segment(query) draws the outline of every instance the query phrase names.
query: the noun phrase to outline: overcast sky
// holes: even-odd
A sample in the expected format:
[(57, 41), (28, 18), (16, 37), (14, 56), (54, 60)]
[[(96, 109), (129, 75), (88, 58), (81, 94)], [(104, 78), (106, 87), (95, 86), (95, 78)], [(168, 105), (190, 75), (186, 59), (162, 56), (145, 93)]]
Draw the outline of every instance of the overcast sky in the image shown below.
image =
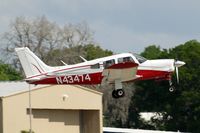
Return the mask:
[(9, 23), (17, 17), (22, 16), (33, 18), (45, 15), (48, 19), (61, 25), (68, 23), (76, 24), (84, 21), (87, 22), (91, 30), (95, 32), (95, 41), (99, 43), (101, 47), (114, 51), (118, 53), (123, 52), (134, 52), (139, 53), (143, 51), (145, 47), (151, 44), (159, 45), (163, 48), (170, 48), (192, 39), (200, 40), (200, 0), (0, 0), (0, 33), (7, 31)]

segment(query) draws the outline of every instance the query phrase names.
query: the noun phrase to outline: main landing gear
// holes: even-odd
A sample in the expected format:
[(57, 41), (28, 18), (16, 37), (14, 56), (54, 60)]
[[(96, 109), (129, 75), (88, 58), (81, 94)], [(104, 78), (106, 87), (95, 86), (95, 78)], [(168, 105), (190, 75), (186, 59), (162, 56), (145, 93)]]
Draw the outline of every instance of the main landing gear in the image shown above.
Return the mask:
[(121, 80), (120, 79), (116, 79), (115, 82), (115, 88), (112, 93), (112, 97), (118, 99), (116, 98), (120, 98), (123, 97), (125, 93), (123, 89)]
[(116, 98), (120, 98), (124, 96), (125, 94), (125, 93), (123, 89), (116, 89), (118, 90), (113, 90), (112, 95), (112, 97), (118, 99)]

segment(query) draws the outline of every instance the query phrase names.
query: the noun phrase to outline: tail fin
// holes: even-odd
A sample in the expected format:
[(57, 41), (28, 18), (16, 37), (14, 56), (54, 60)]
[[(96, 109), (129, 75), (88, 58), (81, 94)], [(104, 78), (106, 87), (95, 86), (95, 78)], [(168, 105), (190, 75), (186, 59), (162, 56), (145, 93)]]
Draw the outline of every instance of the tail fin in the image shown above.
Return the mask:
[(48, 66), (42, 61), (32, 52), (27, 47), (23, 47), (21, 48), (15, 48), (15, 52), (16, 51), (19, 58), (24, 71), (25, 72), (26, 78), (36, 75), (50, 71), (52, 67)]

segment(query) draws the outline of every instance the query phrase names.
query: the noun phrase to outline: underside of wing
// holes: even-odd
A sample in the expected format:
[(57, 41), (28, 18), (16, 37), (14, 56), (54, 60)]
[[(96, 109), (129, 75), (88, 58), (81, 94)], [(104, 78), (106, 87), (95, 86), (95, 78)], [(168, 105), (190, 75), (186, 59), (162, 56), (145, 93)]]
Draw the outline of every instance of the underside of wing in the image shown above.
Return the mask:
[(133, 80), (138, 78), (139, 76), (135, 75), (137, 74), (137, 69), (138, 65), (137, 63), (129, 62), (122, 62), (124, 63), (120, 63), (112, 65), (107, 68), (103, 70), (102, 76), (104, 77), (102, 82), (105, 82), (106, 81), (110, 83), (114, 83), (116, 80), (120, 80), (121, 82), (125, 82)]

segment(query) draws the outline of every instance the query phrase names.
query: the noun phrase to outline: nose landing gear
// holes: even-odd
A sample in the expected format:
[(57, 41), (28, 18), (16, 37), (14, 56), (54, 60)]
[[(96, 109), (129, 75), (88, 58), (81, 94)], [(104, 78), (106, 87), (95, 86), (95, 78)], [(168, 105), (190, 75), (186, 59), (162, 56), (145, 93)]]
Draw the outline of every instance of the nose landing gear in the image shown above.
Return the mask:
[(175, 91), (176, 88), (175, 87), (173, 84), (171, 78), (169, 81), (169, 87), (170, 85), (169, 90), (171, 92)]
[(169, 87), (169, 91), (171, 92), (175, 91), (175, 87), (173, 85)]

